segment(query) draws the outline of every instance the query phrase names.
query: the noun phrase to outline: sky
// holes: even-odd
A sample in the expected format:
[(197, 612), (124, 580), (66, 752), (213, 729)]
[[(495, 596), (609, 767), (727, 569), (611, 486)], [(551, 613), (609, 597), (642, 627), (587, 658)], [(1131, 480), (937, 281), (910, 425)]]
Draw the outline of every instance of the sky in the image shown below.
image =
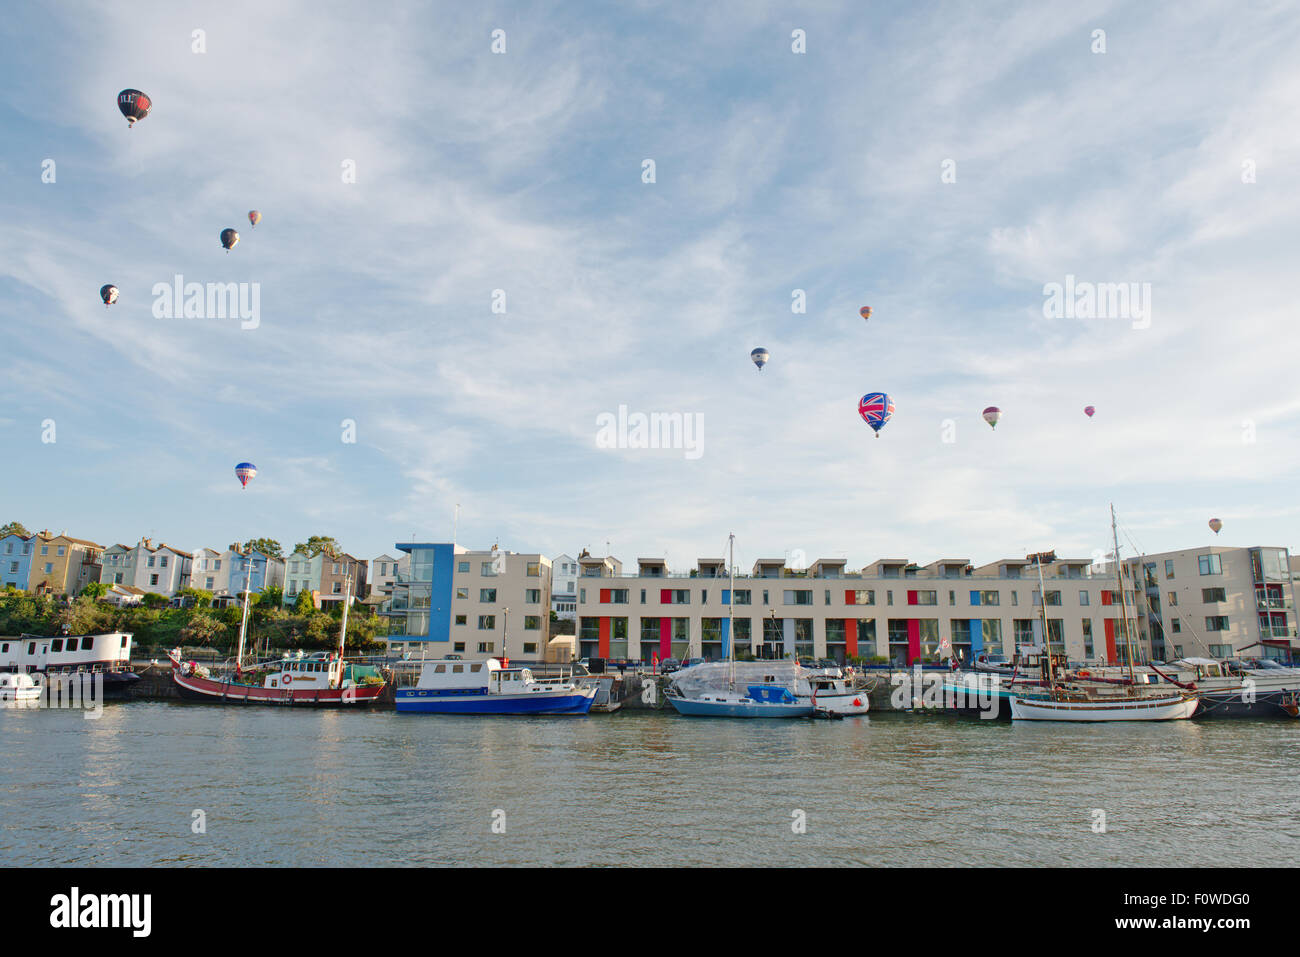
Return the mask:
[[(0, 368), (1, 520), (129, 545), (146, 536), (190, 549), (267, 536), (289, 548), (317, 533), (366, 558), (413, 540), (527, 552), (664, 557), (679, 571), (723, 552), (730, 532), (742, 567), (761, 557), (994, 561), (1046, 549), (1084, 558), (1109, 547), (1112, 501), (1130, 546), (1153, 552), (1214, 544), (1300, 547), (1300, 400), (1294, 280), (1300, 255), (1300, 11), (1287, 3), (782, 3), (393, 4), (384, 13), (347, 3), (133, 4), (130, 17), (105, 5), (50, 3), (5, 11), (0, 160)], [(245, 283), (259, 294), (257, 319), (168, 316), (159, 291), (180, 275), (189, 283)], [(1047, 288), (1068, 281), (1149, 289), (1147, 314), (1047, 316)], [(636, 448), (599, 427), (618, 411), (679, 414), (696, 426), (692, 448)], [(858, 414), (859, 398), (886, 391), (897, 409), (877, 439)], [(115, 101), (121, 88), (145, 90), (154, 109), (130, 130)], [(245, 490), (232, 471), (243, 460), (260, 470)], [(227, 254), (217, 237), (228, 226), (242, 238)], [(748, 355), (761, 345), (772, 357), (760, 372)], [(980, 419), (988, 405), (1003, 410), (995, 430)], [(120, 289), (111, 308), (98, 299), (105, 282)]]

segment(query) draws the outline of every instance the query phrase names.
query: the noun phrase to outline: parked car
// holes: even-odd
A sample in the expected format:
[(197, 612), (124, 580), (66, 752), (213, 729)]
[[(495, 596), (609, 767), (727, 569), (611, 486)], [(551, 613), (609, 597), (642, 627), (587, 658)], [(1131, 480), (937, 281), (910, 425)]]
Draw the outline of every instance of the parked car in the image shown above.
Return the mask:
[(681, 666), (683, 669), (692, 667), (701, 664), (706, 663), (707, 659), (700, 657), (695, 658), (690, 658), (683, 661)]
[(660, 664), (660, 672), (664, 674), (672, 673), (680, 668), (681, 664), (677, 659), (671, 658), (666, 658)]

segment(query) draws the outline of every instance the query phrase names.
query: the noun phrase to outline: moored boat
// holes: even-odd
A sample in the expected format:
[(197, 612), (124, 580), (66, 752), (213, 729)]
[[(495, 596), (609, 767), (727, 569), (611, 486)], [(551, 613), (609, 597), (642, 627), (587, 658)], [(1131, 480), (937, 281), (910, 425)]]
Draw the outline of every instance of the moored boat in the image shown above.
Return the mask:
[(0, 673), (0, 705), (12, 705), (35, 701), (39, 699), (43, 692), (43, 685), (35, 678), (31, 674), (19, 672)]
[(180, 648), (168, 653), (172, 666), (172, 676), (180, 695), (184, 699), (224, 703), (319, 707), (363, 706), (373, 703), (383, 691), (385, 681), (375, 668), (346, 662), (334, 654), (275, 659), (235, 666), (223, 674), (214, 674), (207, 668), (192, 661), (182, 662)]
[(1009, 699), (1013, 719), (1086, 722), (1147, 720), (1152, 721), (1186, 719), (1194, 714), (1201, 701), (1195, 694), (1183, 693), (1156, 695), (1121, 694), (1101, 696), (1079, 691), (1061, 691), (1046, 697), (1029, 697), (1014, 695)]
[(400, 713), (424, 713), (478, 715), (524, 715), (585, 714), (589, 712), (598, 689), (596, 684), (578, 679), (537, 680), (527, 667), (506, 667), (496, 658), (483, 661), (466, 661), (458, 659), (440, 659), (424, 662), (415, 686), (395, 688), (396, 710)]
[(765, 684), (748, 686), (746, 695), (731, 691), (707, 691), (693, 697), (669, 694), (667, 699), (678, 713), (687, 716), (749, 718), (798, 718), (814, 716), (815, 709), (810, 699), (797, 697), (788, 688)]
[(0, 641), (0, 671), (44, 675), (81, 675), (94, 676), (103, 682), (103, 693), (106, 698), (121, 696), (141, 679), (129, 666), (133, 636), (129, 633), (114, 632), (101, 634), (44, 636), (26, 634)]

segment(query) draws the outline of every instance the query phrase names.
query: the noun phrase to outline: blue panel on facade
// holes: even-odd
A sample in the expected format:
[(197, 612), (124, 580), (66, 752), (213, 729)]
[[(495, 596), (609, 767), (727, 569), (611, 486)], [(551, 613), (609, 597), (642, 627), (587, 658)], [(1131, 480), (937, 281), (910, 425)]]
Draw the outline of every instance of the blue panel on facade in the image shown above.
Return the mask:
[(970, 590), (970, 604), (973, 606), (980, 606), (980, 592), (977, 590)]
[(721, 623), (722, 649), (722, 655), (725, 657), (729, 656), (730, 634), (730, 626), (731, 622), (729, 618), (722, 618)]
[(423, 635), (407, 633), (403, 640), (449, 642), (453, 603), (453, 578), (456, 560), (454, 546), (450, 544), (416, 543), (395, 543), (396, 548), (411, 555), (410, 580), (413, 585), (423, 582), (431, 584), (428, 632)]
[(722, 605), (727, 606), (731, 604), (730, 597), (730, 589), (722, 589)]
[(972, 656), (979, 653), (983, 648), (982, 633), (982, 620), (972, 618), (969, 622), (969, 639), (971, 648)]

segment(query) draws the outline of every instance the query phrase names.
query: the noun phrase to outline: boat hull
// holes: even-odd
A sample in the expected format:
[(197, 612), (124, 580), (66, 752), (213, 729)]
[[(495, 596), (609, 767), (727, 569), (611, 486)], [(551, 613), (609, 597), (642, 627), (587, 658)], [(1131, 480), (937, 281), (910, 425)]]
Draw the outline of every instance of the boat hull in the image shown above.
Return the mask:
[(296, 690), (280, 688), (262, 688), (214, 679), (181, 675), (177, 669), (173, 669), (173, 679), (181, 699), (213, 703), (305, 707), (359, 707), (374, 703), (383, 690), (383, 686), (361, 687), (342, 689), (310, 689)]
[(1217, 692), (1200, 692), (1202, 706), (1197, 714), (1198, 718), (1284, 717), (1293, 718), (1300, 716), (1300, 693), (1289, 691), (1255, 692), (1252, 700), (1248, 701), (1241, 691), (1226, 690)]
[(790, 704), (767, 702), (759, 702), (751, 700), (732, 702), (706, 701), (668, 696), (668, 700), (679, 714), (689, 716), (743, 718), (794, 718), (809, 717), (815, 712), (811, 703), (796, 703)]
[(401, 713), (483, 715), (529, 715), (588, 714), (595, 697), (595, 689), (559, 692), (536, 692), (518, 695), (500, 694), (440, 693), (412, 688), (399, 688), (396, 692), (396, 712)]
[(1176, 696), (1143, 700), (1113, 701), (1059, 701), (1048, 699), (1031, 699), (1015, 695), (1009, 702), (1014, 720), (1036, 720), (1085, 722), (1146, 720), (1151, 721), (1187, 719), (1195, 713), (1200, 703), (1195, 696)]
[(813, 700), (817, 710), (824, 711), (834, 715), (852, 716), (865, 714), (869, 712), (870, 707), (869, 696), (864, 692), (848, 692), (844, 693), (818, 693)]

